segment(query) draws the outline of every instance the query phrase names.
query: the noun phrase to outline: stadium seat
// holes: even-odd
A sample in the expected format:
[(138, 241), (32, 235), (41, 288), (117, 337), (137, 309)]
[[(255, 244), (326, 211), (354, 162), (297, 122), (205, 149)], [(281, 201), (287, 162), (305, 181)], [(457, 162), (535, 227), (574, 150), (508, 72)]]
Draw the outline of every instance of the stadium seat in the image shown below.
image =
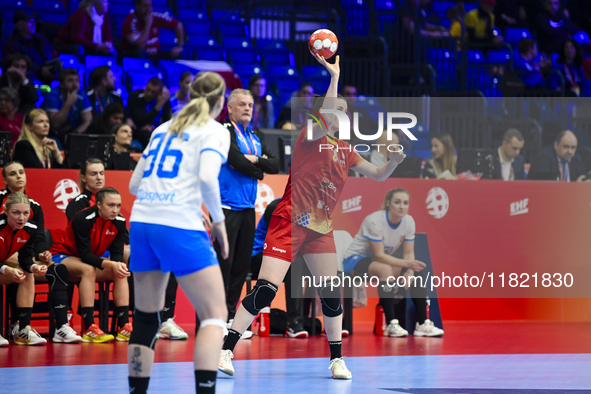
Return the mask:
[(327, 70), (322, 66), (302, 66), (301, 70), (302, 72), (302, 77), (305, 81), (306, 80), (310, 78), (326, 78), (330, 79), (330, 76)]
[(488, 63), (488, 60), (482, 52), (483, 51), (477, 50), (468, 50), (467, 59), (468, 63), (471, 64), (483, 64)]
[(165, 29), (162, 29), (159, 36), (160, 44), (162, 50), (169, 50), (177, 46), (178, 46), (178, 40), (174, 31)]
[(235, 66), (239, 64), (254, 64), (259, 62), (259, 59), (256, 53), (252, 50), (228, 50), (227, 53), (228, 57), (228, 61)]
[[(247, 86), (249, 81), (252, 76), (257, 75), (261, 75), (263, 71), (259, 64), (233, 64), (233, 70), (240, 78), (243, 84), (243, 86)], [(270, 85), (269, 80), (266, 84)]]
[(67, 12), (63, 13), (43, 12), (42, 11), (40, 18), (41, 22), (51, 22), (61, 24), (63, 25), (67, 22), (69, 15)]
[(220, 34), (222, 36), (230, 36), (235, 37), (248, 38), (248, 30), (247, 26), (243, 23), (219, 23), (216, 25), (216, 29)]
[(295, 78), (299, 78), (299, 75), (296, 69), (289, 66), (273, 65), (268, 67), (267, 66), (267, 71), (271, 76), (284, 77)]
[[(207, 35), (207, 36), (211, 35), (211, 25), (207, 22), (195, 21), (185, 18), (183, 12), (182, 14), (180, 9), (178, 14), (183, 15), (182, 19), (185, 23), (185, 30), (188, 36), (195, 35)], [(182, 10), (186, 13), (188, 11)]]
[(168, 0), (153, 0), (152, 3), (153, 7), (168, 7)]
[(193, 58), (197, 60), (226, 61), (225, 51), (220, 48), (213, 48), (197, 47), (193, 49)]
[(36, 11), (64, 12), (68, 13), (66, 6), (59, 0), (33, 0), (33, 9)]
[(489, 50), (488, 53), (489, 60), (491, 63), (502, 64), (509, 63), (509, 65), (512, 61), (512, 59), (511, 54), (509, 50)]
[[(126, 17), (131, 13), (135, 11), (135, 7), (134, 7), (133, 3), (129, 4), (110, 4), (109, 7), (109, 13), (112, 18), (115, 17), (119, 16), (124, 18)], [(115, 26), (119, 26), (121, 25), (117, 25)]]
[(424, 160), (426, 160), (430, 159), (433, 155), (432, 151), (429, 149), (413, 149), (412, 151), (412, 155), (415, 157), (420, 157)]
[(162, 78), (166, 86), (170, 87), (178, 87), (180, 77), (184, 72), (189, 71), (196, 75), (200, 71), (190, 66), (174, 60), (161, 60), (159, 63), (158, 68), (161, 74), (162, 74)]
[(61, 54), (63, 55), (59, 55), (59, 57), (62, 62), (63, 69), (64, 68), (78, 68), (78, 66), (82, 66), (77, 56), (73, 55)]
[(447, 10), (452, 7), (455, 6), (455, 2), (439, 1), (434, 1), (432, 4), (433, 10), (438, 17), (441, 18), (445, 18), (447, 14)]
[(509, 27), (505, 29), (505, 40), (511, 44), (515, 44), (522, 40), (523, 39), (527, 38), (531, 39), (533, 37), (532, 36), (529, 30), (525, 28), (509, 28)]
[(392, 11), (397, 9), (397, 5), (395, 1), (396, 0), (375, 0), (374, 3), (375, 11)]
[(3, 40), (7, 37), (5, 33), (6, 29), (6, 25), (11, 25), (10, 31), (9, 35), (12, 34), (13, 26), (12, 22), (14, 13), (19, 10), (23, 10), (29, 14), (33, 12), (27, 3), (23, 0), (13, 1), (15, 0), (0, 0), (0, 9), (2, 10), (3, 32)]
[(127, 72), (131, 70), (146, 70), (155, 71), (157, 70), (155, 66), (150, 59), (132, 58), (123, 58), (122, 63), (124, 72), (128, 73)]
[(284, 65), (289, 65), (293, 67), (294, 63), (294, 59), (292, 54), (288, 52), (264, 52), (260, 54), (262, 60), (267, 66)]
[(153, 9), (156, 13), (158, 13), (173, 17), (175, 17), (175, 15), (173, 11), (167, 6), (154, 6)]
[(275, 51), (284, 52), (288, 50), (285, 44), (282, 40), (266, 39), (257, 39), (256, 42), (256, 46), (260, 51), (265, 52), (270, 52)]
[(181, 8), (187, 8), (193, 10), (193, 12), (196, 10), (205, 10), (204, 4), (205, 3), (200, 0), (177, 0), (176, 2), (179, 9), (179, 15), (183, 15), (180, 11)]
[(85, 58), (85, 63), (87, 70), (91, 70), (97, 67), (105, 65), (110, 66), (117, 65), (117, 59), (113, 57), (103, 56), (95, 56), (87, 55)]
[(579, 31), (573, 35), (573, 38), (578, 44), (583, 45), (588, 45), (590, 42), (590, 38), (586, 31), (580, 30), (582, 31)]
[(223, 10), (219, 9), (215, 9), (213, 10), (212, 11), (212, 20), (217, 21), (231, 21), (238, 22), (242, 20), (243, 19), (238, 11)]
[(127, 83), (128, 91), (132, 92), (138, 89), (143, 89), (147, 83), (151, 78), (160, 76), (157, 70), (130, 70), (127, 74)]
[(224, 36), (222, 41), (225, 48), (228, 49), (240, 49), (238, 50), (245, 49), (254, 50), (252, 43), (247, 39), (243, 37), (231, 36)]

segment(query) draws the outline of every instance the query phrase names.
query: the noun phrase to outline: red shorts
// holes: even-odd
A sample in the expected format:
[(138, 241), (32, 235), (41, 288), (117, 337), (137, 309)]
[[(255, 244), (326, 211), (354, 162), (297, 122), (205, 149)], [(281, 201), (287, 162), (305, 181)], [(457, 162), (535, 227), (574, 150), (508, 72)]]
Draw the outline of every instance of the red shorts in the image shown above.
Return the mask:
[(290, 221), (278, 216), (272, 216), (267, 233), (263, 250), (263, 256), (268, 256), (291, 262), (295, 261), (295, 257), (299, 251), (304, 255), (314, 253), (336, 253), (333, 232), (326, 234), (322, 234), (301, 226), (294, 224)]

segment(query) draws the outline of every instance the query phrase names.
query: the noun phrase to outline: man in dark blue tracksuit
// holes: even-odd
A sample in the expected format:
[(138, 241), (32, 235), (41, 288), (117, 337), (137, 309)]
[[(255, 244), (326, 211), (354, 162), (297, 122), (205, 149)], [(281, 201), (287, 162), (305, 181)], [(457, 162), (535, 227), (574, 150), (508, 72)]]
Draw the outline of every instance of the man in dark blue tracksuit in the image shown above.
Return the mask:
[(279, 170), (279, 159), (275, 158), (256, 134), (252, 132), (248, 126), (252, 118), (253, 106), (253, 98), (250, 92), (244, 89), (235, 89), (228, 98), (228, 118), (222, 123), (230, 131), (231, 143), (227, 162), (222, 166), (219, 177), (221, 200), (224, 213), (229, 245), (229, 255), (227, 260), (221, 257), (219, 246), (215, 243), (226, 289), (226, 297), (229, 320), (233, 319), (243, 286), (249, 270), (256, 226), (255, 203), (257, 196), (258, 181), (263, 179), (265, 173), (276, 174)]

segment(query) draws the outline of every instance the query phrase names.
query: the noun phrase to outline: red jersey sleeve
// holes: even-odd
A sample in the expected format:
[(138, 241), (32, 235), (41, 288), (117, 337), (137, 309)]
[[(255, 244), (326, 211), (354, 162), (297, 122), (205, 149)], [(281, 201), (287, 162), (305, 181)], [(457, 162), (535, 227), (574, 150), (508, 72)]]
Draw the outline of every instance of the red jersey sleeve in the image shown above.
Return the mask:
[(348, 157), (347, 161), (349, 165), (349, 168), (355, 167), (360, 164), (365, 160), (357, 154), (352, 148), (351, 151), (347, 153)]

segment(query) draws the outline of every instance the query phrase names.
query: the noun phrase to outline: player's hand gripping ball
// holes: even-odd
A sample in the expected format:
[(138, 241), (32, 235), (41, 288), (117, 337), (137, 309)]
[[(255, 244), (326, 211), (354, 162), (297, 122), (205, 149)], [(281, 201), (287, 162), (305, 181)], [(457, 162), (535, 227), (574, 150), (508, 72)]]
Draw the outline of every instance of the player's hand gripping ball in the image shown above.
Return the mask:
[(335, 34), (331, 31), (327, 29), (319, 29), (313, 33), (310, 37), (308, 44), (309, 51), (313, 54), (317, 53), (326, 59), (328, 59), (333, 56), (336, 52), (338, 48), (338, 40)]

